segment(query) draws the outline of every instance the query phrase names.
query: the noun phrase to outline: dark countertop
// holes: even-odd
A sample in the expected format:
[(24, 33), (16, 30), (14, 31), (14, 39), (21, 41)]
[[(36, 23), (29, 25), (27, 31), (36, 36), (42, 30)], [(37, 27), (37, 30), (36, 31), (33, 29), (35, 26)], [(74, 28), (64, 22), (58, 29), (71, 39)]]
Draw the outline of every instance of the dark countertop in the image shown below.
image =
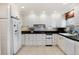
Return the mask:
[(75, 41), (79, 42), (79, 40), (77, 40), (77, 38), (70, 36), (66, 36), (59, 33), (67, 33), (65, 32), (53, 31), (32, 31), (34, 32), (28, 31), (21, 31), (22, 34), (55, 34), (55, 33), (65, 37)]
[(58, 30), (52, 30), (54, 29), (51, 30), (47, 29), (40, 31), (36, 31), (35, 29), (33, 32), (29, 29), (30, 30), (22, 30), (21, 33), (24, 34), (43, 34), (52, 33), (50, 34), (57, 33), (65, 33), (64, 29), (66, 28), (55, 28)]
[[(34, 32), (28, 31), (21, 31), (22, 34), (43, 34), (52, 33), (50, 34), (56, 33), (60, 33), (59, 31), (32, 31)], [(62, 33), (66, 33), (64, 32), (60, 32)]]
[(70, 39), (75, 41), (79, 42), (79, 40), (76, 38), (71, 36), (67, 36), (60, 34), (58, 35), (60, 35)]

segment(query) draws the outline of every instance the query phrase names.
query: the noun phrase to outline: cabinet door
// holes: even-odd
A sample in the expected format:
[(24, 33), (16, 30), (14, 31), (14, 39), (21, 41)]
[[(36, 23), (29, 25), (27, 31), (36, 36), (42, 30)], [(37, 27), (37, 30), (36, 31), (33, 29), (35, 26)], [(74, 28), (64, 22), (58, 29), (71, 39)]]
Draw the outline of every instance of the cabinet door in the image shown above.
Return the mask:
[(58, 39), (57, 38), (58, 42), (59, 43), (57, 43), (60, 48), (61, 44), (61, 40), (59, 35), (57, 35)]
[(40, 45), (41, 35), (39, 34), (35, 34), (34, 38), (36, 38), (34, 40), (36, 45)]
[(23, 34), (25, 35), (24, 38), (24, 45), (28, 45), (28, 34)]
[(53, 34), (53, 45), (57, 45), (58, 43), (58, 35), (57, 34)]
[(18, 19), (18, 38), (19, 42), (18, 46), (19, 44), (19, 49), (20, 49), (22, 45), (22, 41), (21, 32), (21, 23)]
[(8, 16), (8, 10), (9, 12), (8, 4), (0, 4), (0, 18), (7, 18)]
[(3, 55), (7, 54), (7, 29), (8, 31), (7, 26), (7, 22), (0, 22), (0, 30), (1, 38), (0, 36), (1, 40), (1, 54)]
[(28, 34), (28, 38), (29, 38), (27, 43), (29, 44), (27, 45), (31, 45), (31, 40), (34, 40), (30, 38), (32, 38), (32, 35), (30, 34)]
[(32, 34), (32, 45), (35, 45), (33, 46), (37, 45), (37, 34)]
[(76, 42), (75, 40), (75, 55), (79, 55), (79, 42)]
[(60, 47), (64, 52), (65, 50), (65, 45), (66, 47), (65, 41), (65, 37), (64, 37), (60, 35), (61, 39), (60, 37)]
[(41, 46), (44, 45), (44, 37), (43, 39), (44, 35), (42, 34), (36, 34), (36, 44), (40, 46), (41, 44)]
[[(0, 56), (1, 54), (1, 28), (0, 29)], [(1, 24), (0, 26), (1, 27)]]
[(69, 55), (73, 55), (74, 53), (74, 41), (67, 38), (60, 35), (56, 36), (58, 37), (58, 45), (65, 53)]
[(64, 38), (64, 52), (69, 55), (74, 55), (74, 41), (67, 38)]
[(23, 46), (26, 42), (26, 39), (25, 41), (26, 37), (25, 34), (22, 34), (22, 44)]
[(58, 39), (59, 37), (58, 41), (58, 45), (62, 50), (63, 48), (63, 37), (60, 35), (58, 35)]

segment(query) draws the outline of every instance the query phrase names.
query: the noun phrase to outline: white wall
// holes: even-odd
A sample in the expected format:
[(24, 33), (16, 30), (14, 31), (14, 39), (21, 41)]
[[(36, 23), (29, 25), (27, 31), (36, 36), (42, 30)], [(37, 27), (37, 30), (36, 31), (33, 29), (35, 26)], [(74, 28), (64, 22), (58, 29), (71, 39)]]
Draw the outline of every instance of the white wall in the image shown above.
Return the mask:
[(75, 7), (74, 10), (74, 14), (76, 15), (72, 18), (68, 19), (67, 23), (68, 27), (70, 25), (74, 25), (79, 24), (79, 7)]
[(79, 23), (79, 6), (75, 7), (75, 18), (74, 16), (75, 21), (74, 19), (75, 24), (78, 23)]
[[(55, 12), (51, 14), (50, 15), (45, 13), (45, 12), (40, 13), (42, 14), (38, 13), (41, 15), (38, 15), (34, 13), (32, 13), (27, 16), (26, 15), (23, 21), (23, 26), (33, 26), (33, 24), (46, 24), (46, 26), (58, 27), (64, 27), (66, 23), (63, 16), (62, 15), (62, 14)], [(62, 25), (63, 23), (63, 26)]]

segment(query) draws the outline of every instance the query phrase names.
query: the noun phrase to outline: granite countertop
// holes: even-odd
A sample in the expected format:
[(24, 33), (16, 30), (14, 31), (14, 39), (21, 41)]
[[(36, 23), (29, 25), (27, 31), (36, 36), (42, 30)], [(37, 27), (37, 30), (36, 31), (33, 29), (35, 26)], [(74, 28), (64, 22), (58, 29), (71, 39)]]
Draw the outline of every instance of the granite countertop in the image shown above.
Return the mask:
[[(21, 32), (23, 34), (40, 34), (45, 33), (43, 34), (47, 33), (51, 33), (51, 34), (55, 33), (59, 33), (60, 32), (56, 29), (58, 28), (47, 29), (49, 28), (41, 29), (35, 29), (31, 30), (30, 28), (25, 26), (26, 27), (22, 27)], [(63, 32), (65, 31), (60, 31)]]
[(50, 29), (45, 29), (39, 30), (41, 29), (36, 30), (38, 29), (32, 30), (28, 28), (24, 27), (24, 29), (23, 27), (21, 31), (23, 35), (24, 34), (36, 34), (49, 33), (56, 33), (58, 31), (54, 29), (48, 30)]
[(79, 42), (78, 38), (77, 38), (74, 36), (67, 36), (62, 34), (64, 33), (61, 34), (60, 32), (59, 35), (63, 36), (72, 40)]
[[(51, 28), (39, 29), (34, 29), (34, 31), (57, 31), (59, 29), (66, 29), (63, 27), (59, 28)], [(31, 31), (31, 29), (27, 26), (23, 26), (21, 29), (21, 31)], [(33, 28), (32, 26), (31, 28)]]
[(52, 33), (50, 34), (57, 33), (59, 32), (57, 31), (32, 31), (34, 32), (30, 31), (21, 31), (22, 34), (45, 34), (50, 33), (48, 34)]

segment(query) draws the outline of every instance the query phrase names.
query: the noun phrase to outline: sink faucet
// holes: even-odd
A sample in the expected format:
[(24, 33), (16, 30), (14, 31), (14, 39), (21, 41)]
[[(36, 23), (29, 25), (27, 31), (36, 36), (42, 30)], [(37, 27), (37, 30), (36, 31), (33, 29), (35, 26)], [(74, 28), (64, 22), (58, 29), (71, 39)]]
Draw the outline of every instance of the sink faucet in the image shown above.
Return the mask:
[(79, 32), (75, 30), (72, 32), (76, 34), (75, 38), (76, 37), (78, 40), (79, 38)]

